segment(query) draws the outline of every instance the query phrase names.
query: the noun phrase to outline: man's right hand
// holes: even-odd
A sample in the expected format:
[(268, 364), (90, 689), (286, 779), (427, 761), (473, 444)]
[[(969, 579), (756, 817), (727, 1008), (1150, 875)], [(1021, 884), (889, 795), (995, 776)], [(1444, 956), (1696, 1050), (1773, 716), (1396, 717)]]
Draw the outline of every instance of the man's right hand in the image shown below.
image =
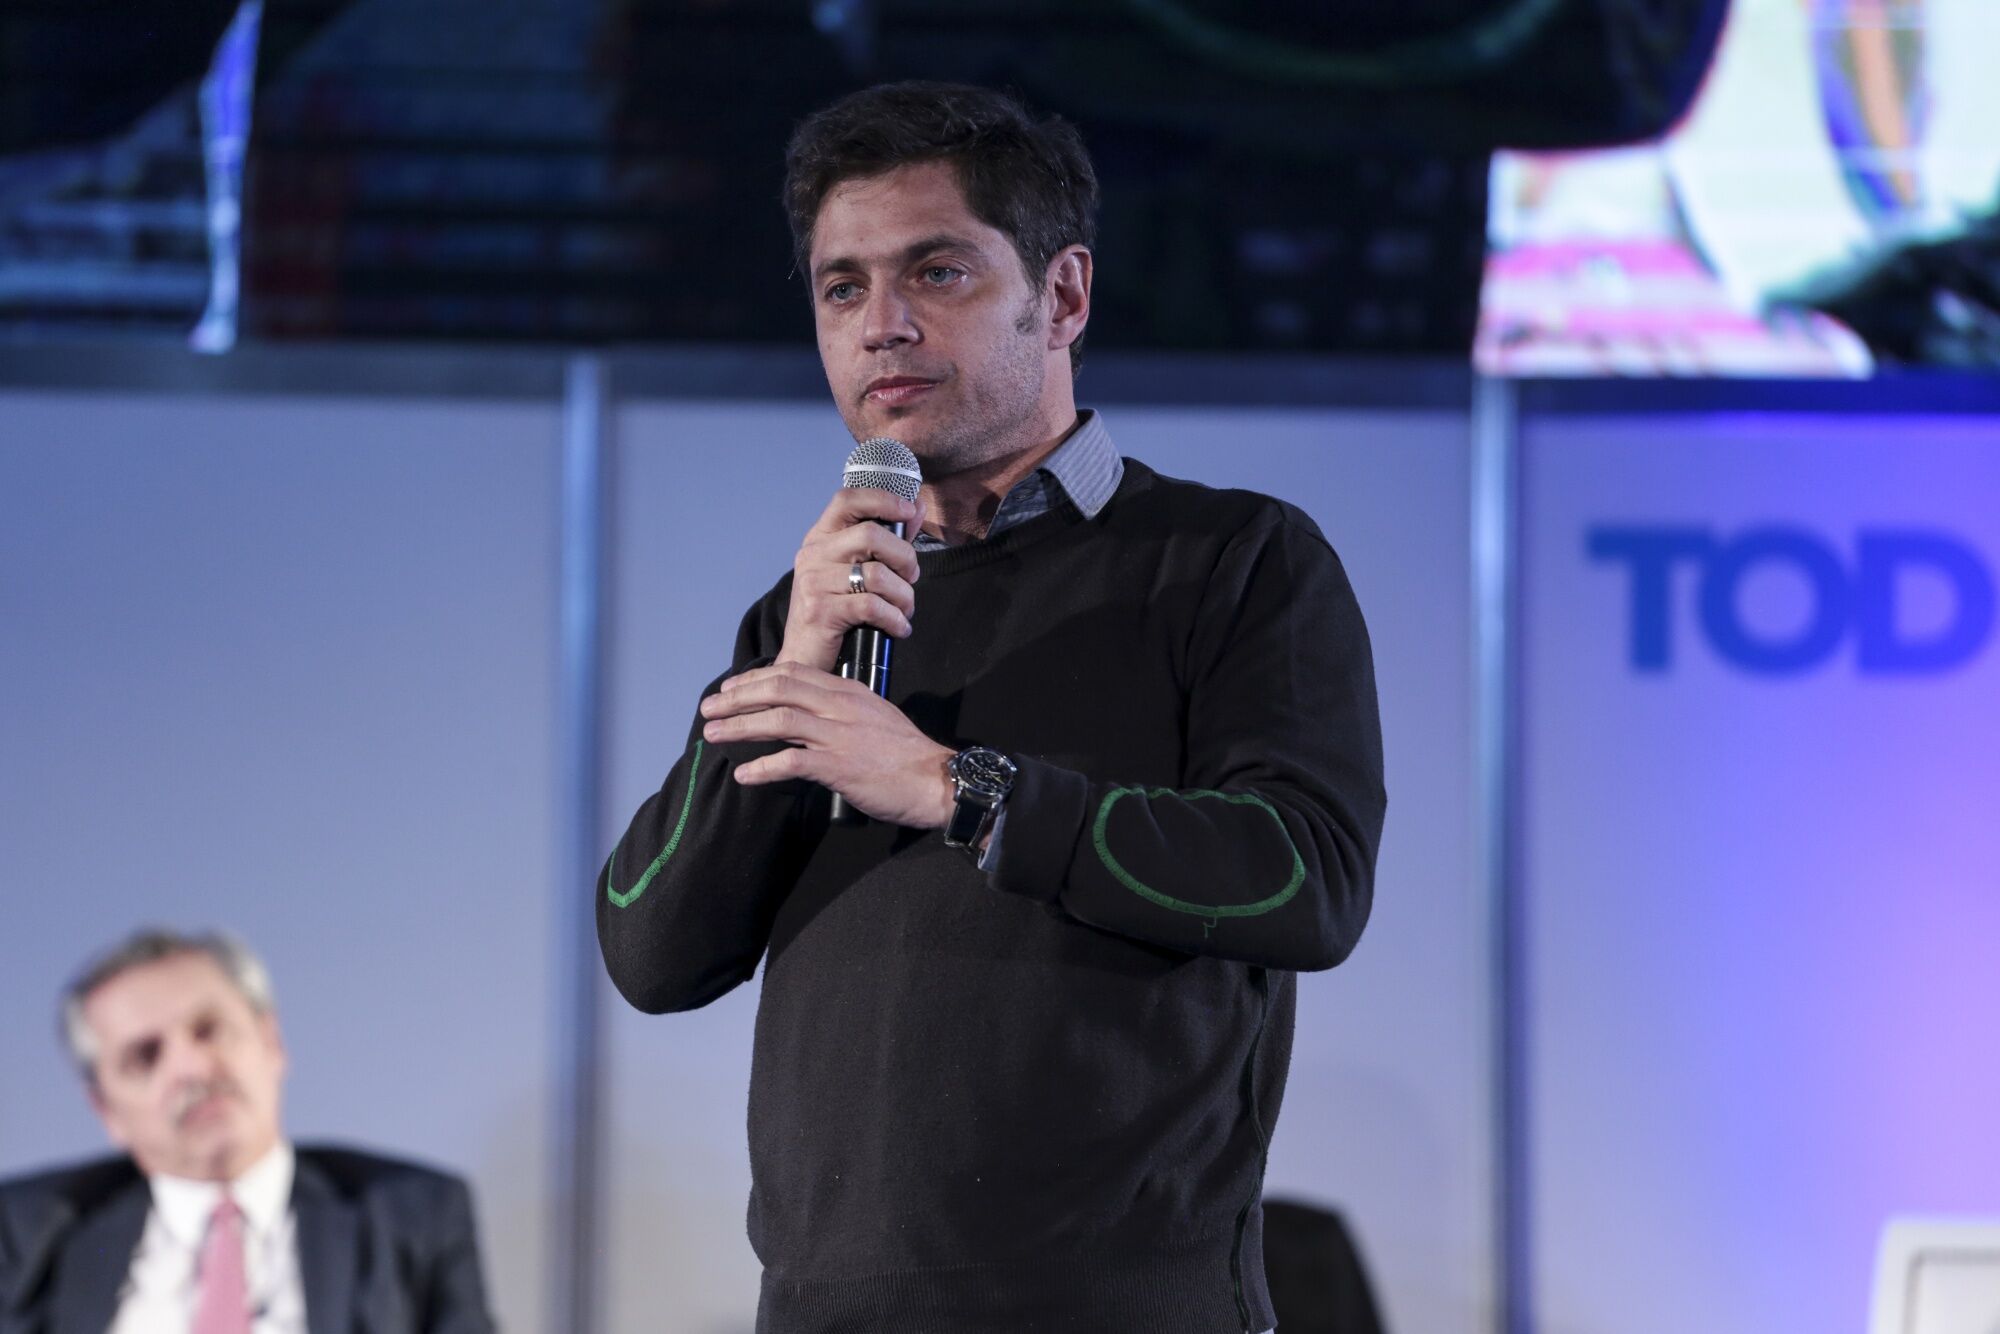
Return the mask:
[[(898, 638), (909, 636), (919, 569), (914, 546), (882, 523), (902, 521), (912, 533), (922, 517), (921, 507), (885, 491), (866, 488), (841, 488), (807, 534), (794, 562), (794, 575), (783, 646), (776, 660), (834, 672), (846, 631), (858, 625), (872, 625)], [(850, 570), (860, 561), (866, 592), (850, 592)]]

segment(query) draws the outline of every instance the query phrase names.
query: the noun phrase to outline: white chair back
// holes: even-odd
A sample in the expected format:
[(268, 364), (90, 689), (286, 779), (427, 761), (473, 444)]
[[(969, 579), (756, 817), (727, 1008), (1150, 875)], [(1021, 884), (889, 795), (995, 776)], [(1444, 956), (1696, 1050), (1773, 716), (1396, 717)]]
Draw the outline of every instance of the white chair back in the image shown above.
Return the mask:
[(1904, 1219), (1891, 1219), (1884, 1228), (1878, 1253), (1870, 1334), (2000, 1334), (2000, 1220)]

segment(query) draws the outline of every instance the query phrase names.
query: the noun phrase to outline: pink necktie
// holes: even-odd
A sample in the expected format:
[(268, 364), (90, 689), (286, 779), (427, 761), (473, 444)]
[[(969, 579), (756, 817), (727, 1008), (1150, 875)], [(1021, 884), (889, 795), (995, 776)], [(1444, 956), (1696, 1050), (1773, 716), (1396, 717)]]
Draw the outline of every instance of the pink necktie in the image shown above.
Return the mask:
[(225, 1192), (211, 1217), (201, 1254), (196, 1305), (191, 1334), (249, 1334), (252, 1329), (248, 1301), (242, 1212)]

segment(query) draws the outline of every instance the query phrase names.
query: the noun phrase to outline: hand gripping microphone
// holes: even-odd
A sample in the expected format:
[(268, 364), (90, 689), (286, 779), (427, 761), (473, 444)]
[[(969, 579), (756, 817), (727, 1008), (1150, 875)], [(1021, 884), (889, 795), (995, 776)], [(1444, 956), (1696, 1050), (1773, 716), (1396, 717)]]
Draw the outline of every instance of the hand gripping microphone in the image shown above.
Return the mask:
[[(901, 441), (877, 436), (859, 443), (848, 457), (842, 473), (842, 487), (884, 490), (914, 503), (922, 480), (917, 457)], [(893, 637), (876, 626), (860, 625), (846, 632), (836, 671), (842, 678), (859, 680), (880, 697), (888, 697)], [(853, 810), (837, 791), (832, 797), (831, 818), (834, 823), (848, 825), (863, 823), (866, 817)], [(899, 537), (905, 536), (905, 524), (898, 522), (886, 525)]]

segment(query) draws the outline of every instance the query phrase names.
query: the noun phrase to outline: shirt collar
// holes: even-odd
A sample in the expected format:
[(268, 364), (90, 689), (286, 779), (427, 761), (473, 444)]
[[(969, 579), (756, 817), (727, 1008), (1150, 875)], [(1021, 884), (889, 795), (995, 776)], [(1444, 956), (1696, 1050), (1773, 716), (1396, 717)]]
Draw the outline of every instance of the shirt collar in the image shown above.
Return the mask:
[[(1053, 508), (1058, 496), (1066, 496), (1086, 520), (1096, 517), (1117, 490), (1123, 475), (1123, 464), (1097, 412), (1085, 408), (1067, 437), (1033, 470), (1003, 496), (992, 517), (985, 536), (990, 539), (1015, 526), (1041, 516)], [(947, 549), (945, 541), (921, 529), (912, 542), (919, 553)]]
[(1087, 518), (1094, 518), (1109, 501), (1122, 479), (1123, 464), (1097, 411), (1085, 408), (1080, 414), (1077, 427), (1037, 468), (1057, 483), (1073, 505)]
[[(280, 1224), (289, 1209), (295, 1166), (294, 1149), (283, 1139), (227, 1186), (251, 1229), (264, 1232)], [(223, 1188), (221, 1183), (156, 1174), (148, 1178), (154, 1207), (165, 1227), (176, 1240), (190, 1247), (200, 1247)]]

